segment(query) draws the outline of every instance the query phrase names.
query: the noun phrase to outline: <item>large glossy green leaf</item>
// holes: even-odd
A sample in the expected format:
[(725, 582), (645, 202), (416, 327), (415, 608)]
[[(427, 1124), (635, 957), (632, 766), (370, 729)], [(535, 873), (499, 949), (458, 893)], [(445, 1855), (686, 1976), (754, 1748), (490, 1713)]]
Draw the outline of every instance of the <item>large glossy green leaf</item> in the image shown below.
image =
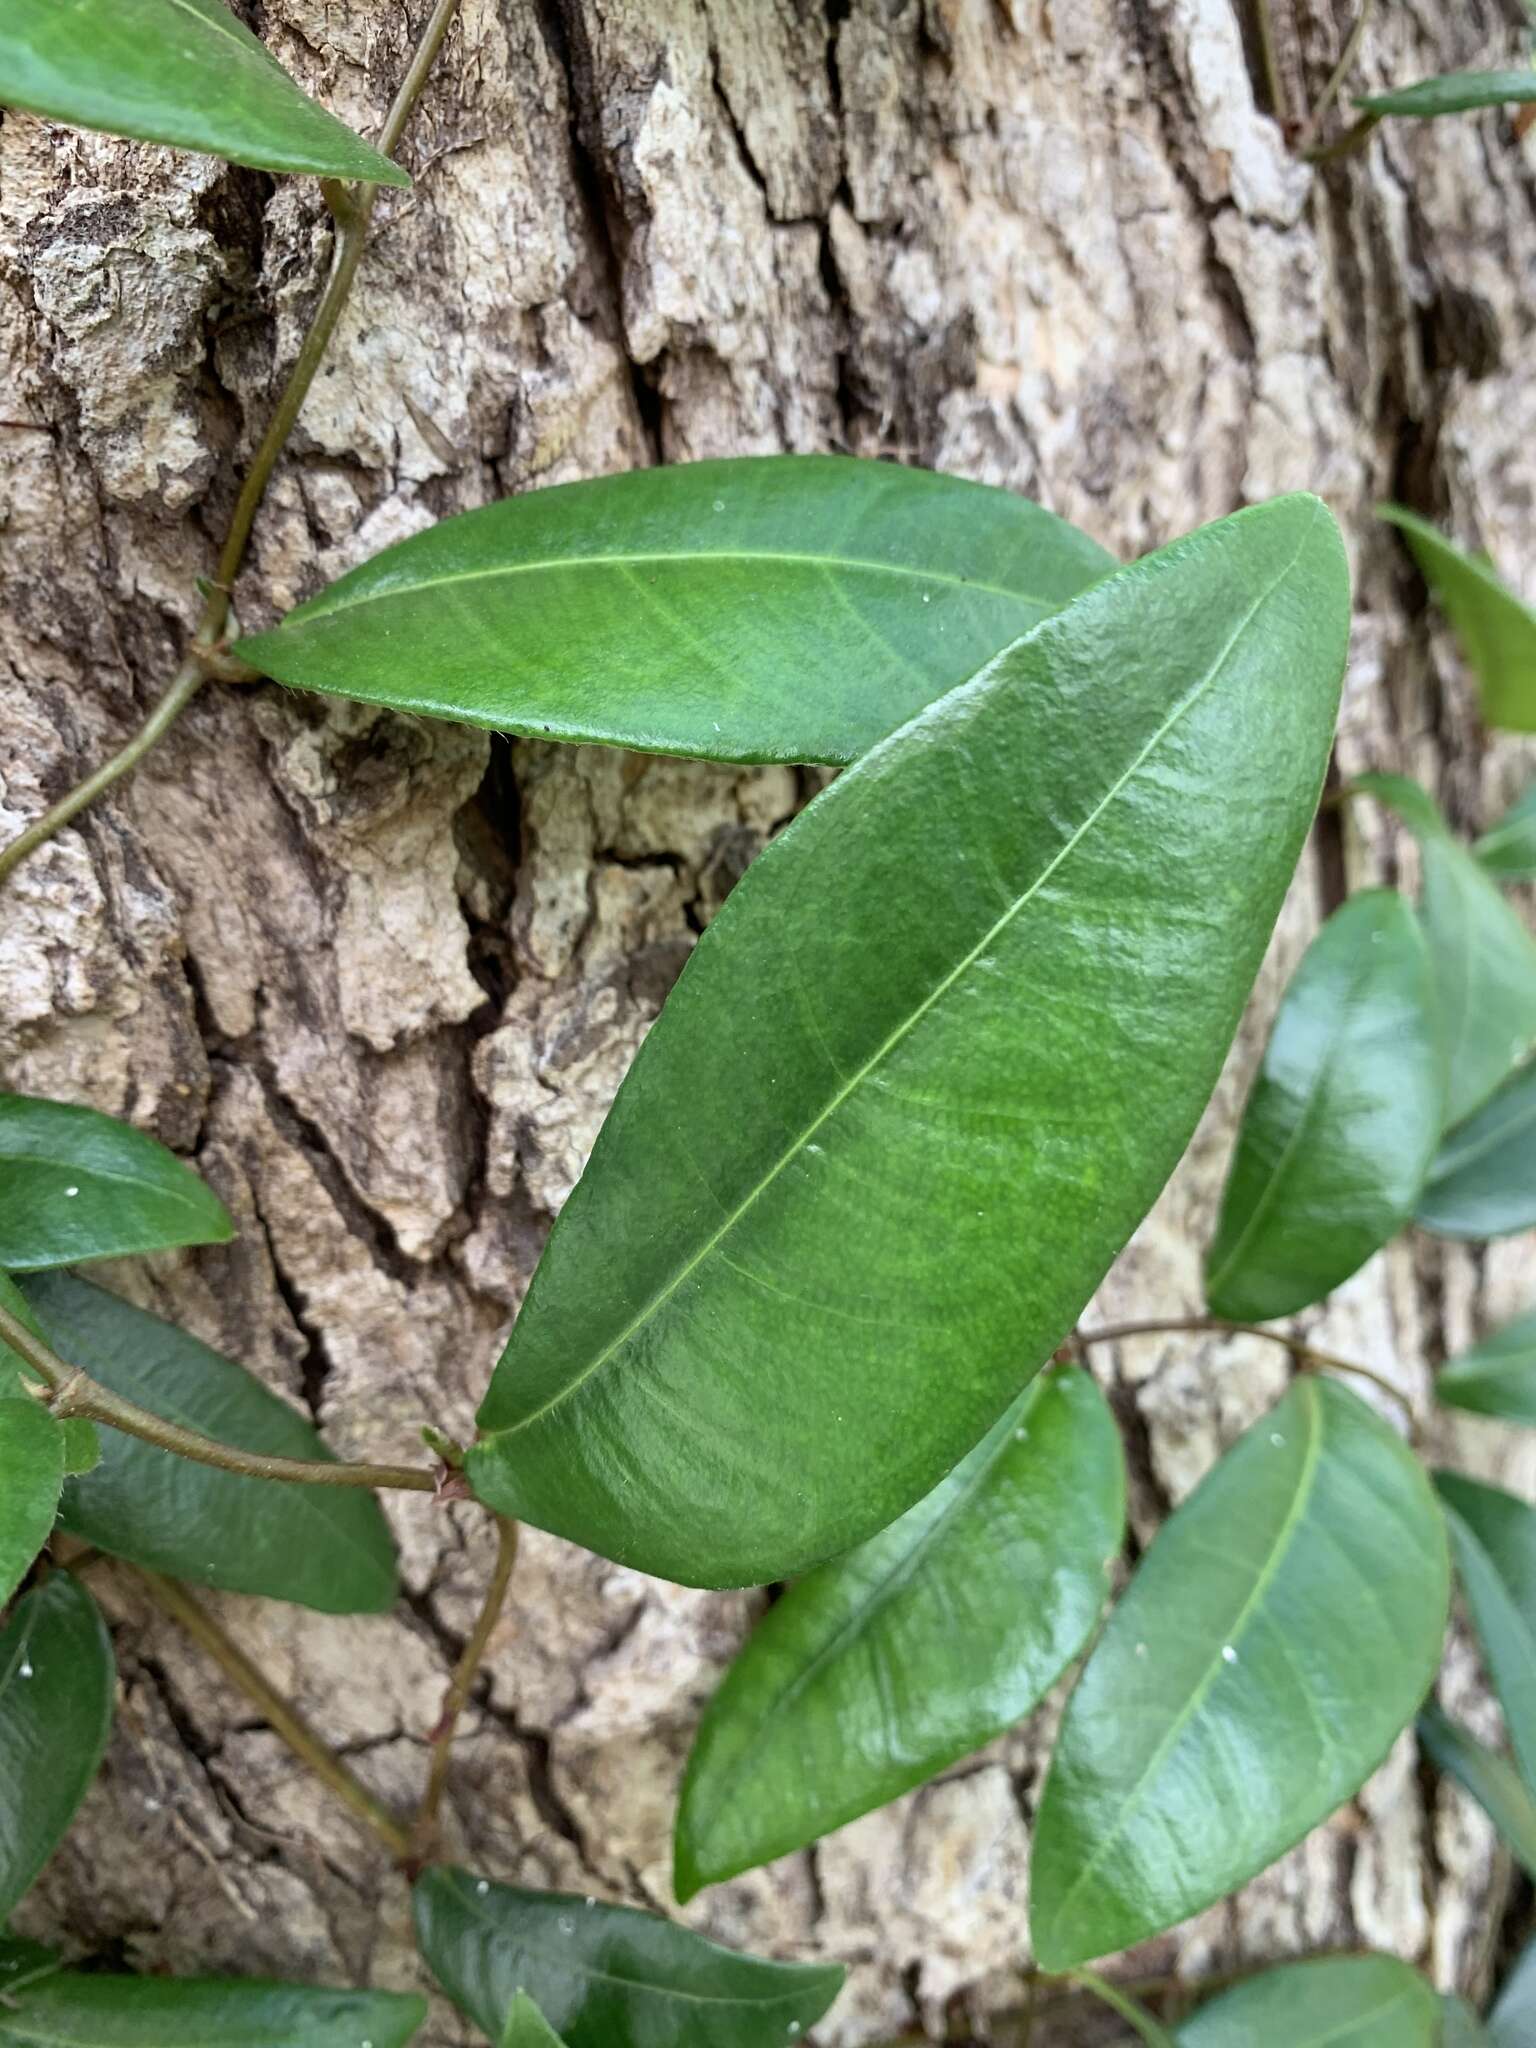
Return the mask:
[(1529, 2048), (1536, 2039), (1536, 1942), (1532, 1942), (1522, 1953), (1499, 1995), (1489, 2016), (1488, 2033), (1495, 2048)]
[(1456, 1570), (1504, 1716), (1512, 1748), (1528, 1786), (1536, 1792), (1536, 1512), (1512, 1494), (1451, 1472), (1434, 1475), (1450, 1535)]
[(380, 1991), (333, 1990), (250, 1979), (173, 1979), (69, 1972), (53, 1973), (18, 1991), (0, 2010), (0, 2048), (405, 2048), (425, 2020), (427, 2004), (423, 1998)]
[(624, 1082), (583, 1177), (558, 1222), (480, 1413), (470, 1480), (489, 1503), (645, 1570), (693, 1583), (744, 1584), (791, 1575), (863, 1541), (926, 1493), (981, 1437), (1061, 1339), (1177, 1162), (1213, 1086), (1307, 827), (1332, 727), (1348, 605), (1338, 531), (1316, 500), (1295, 497), (1237, 515), (1106, 580), (858, 762), (763, 853), (707, 930)]
[(824, 456), (708, 460), (538, 490), (446, 521), (369, 559), (267, 633), (240, 642), (240, 657), (285, 682), (508, 731), (734, 761), (850, 761), (1115, 566), (1112, 556), (1038, 506), (998, 489), (888, 463)]
[(98, 1768), (110, 1727), (115, 1685), (113, 1653), (101, 1615), (83, 1584), (60, 1572), (17, 1601), (0, 1642), (0, 1920), (8, 1917), (53, 1853)]
[(1326, 2042), (1336, 2048), (1441, 2048), (1439, 2003), (1429, 1983), (1408, 1965), (1384, 1954), (1328, 1957), (1282, 1965), (1258, 1974), (1204, 2004), (1178, 2031), (1179, 2048), (1322, 2048)]
[(1360, 1788), (1423, 1699), (1439, 1662), (1449, 1596), (1444, 1523), (1421, 1465), (1388, 1425), (1337, 1382), (1301, 1377), (1271, 1414), (1252, 1426), (1158, 1534), (1089, 1660), (1068, 1707), (1037, 1816), (1031, 1882), (1033, 1941), (1041, 1966), (1056, 1971), (1142, 1940), (1184, 1919), (1263, 1869)]
[[(1536, 71), (1528, 68), (1486, 72), (1464, 71), (1440, 75), (1380, 94), (1356, 99), (1355, 104), (1367, 112), (1382, 117), (1431, 118), (1536, 100)], [(1383, 515), (1403, 524), (1413, 516), (1396, 507), (1384, 508)]]
[(1435, 1397), (1445, 1405), (1521, 1423), (1536, 1424), (1536, 1311), (1532, 1311), (1492, 1334), (1442, 1368), (1435, 1380)]
[(0, 103), (84, 127), (205, 152), (248, 166), (405, 186), (406, 174), (305, 95), (221, 0), (5, 0), (0, 12)]
[(1417, 1731), (1421, 1745), (1436, 1767), (1453, 1778), (1483, 1807), (1509, 1849), (1531, 1877), (1536, 1880), (1536, 1803), (1513, 1764), (1449, 1720), (1433, 1701), (1419, 1715)]
[(415, 1887), (416, 1932), (420, 1952), (450, 1998), (494, 2041), (499, 2041), (517, 1995), (527, 1995), (569, 2048), (779, 2048), (823, 2017), (841, 1989), (844, 1973), (840, 1966), (787, 1964), (737, 1954), (655, 1916), (568, 1895), (527, 1891), (478, 1879), (462, 1869), (429, 1869)]
[(1477, 859), (1453, 840), (1437, 807), (1421, 787), (1404, 777), (1376, 775), (1361, 778), (1356, 786), (1391, 806), (1419, 840), (1423, 871), (1422, 913), (1433, 962), (1448, 1065), (1446, 1125), (1457, 1125), (1483, 1105), (1536, 1042), (1536, 943)]
[(525, 1994), (514, 1998), (503, 2033), (499, 2038), (499, 2048), (566, 2048), (537, 2007)]
[(1416, 1218), (1422, 1227), (1442, 1236), (1469, 1240), (1505, 1236), (1536, 1226), (1536, 1060), (1531, 1060), (1508, 1080), (1480, 1110), (1450, 1133), (1433, 1161), (1416, 1209)]
[[(179, 1578), (231, 1591), (264, 1595), (335, 1613), (384, 1611), (393, 1601), (396, 1581), (392, 1542), (378, 1501), (362, 1488), (285, 1485), (228, 1473), (163, 1451), (139, 1439), (104, 1429), (101, 1462), (92, 1472), (65, 1482), (60, 1519), (65, 1529), (105, 1551)], [(173, 1326), (72, 1275), (50, 1274), (31, 1278), (24, 1289), (54, 1349), (112, 1389), (160, 1416), (247, 1451), (304, 1459), (330, 1458), (310, 1424), (242, 1368)]]
[[(63, 1466), (66, 1474), (92, 1470), (101, 1455), (99, 1437), (94, 1425), (80, 1418), (70, 1418), (59, 1426), (63, 1443)], [(34, 1398), (29, 1390), (43, 1384), (9, 1346), (0, 1340), (0, 1400)], [(10, 1313), (27, 1325), (35, 1336), (45, 1341), (44, 1334), (29, 1304), (8, 1273), (0, 1268), (0, 1301)]]
[(1320, 1299), (1350, 1276), (1408, 1222), (1443, 1125), (1444, 1077), (1432, 964), (1420, 924), (1401, 895), (1382, 889), (1348, 899), (1321, 928), (1285, 992), (1241, 1126), (1207, 1267), (1206, 1298), (1219, 1316), (1256, 1321), (1287, 1315)]
[(1090, 1376), (1074, 1368), (1037, 1379), (952, 1474), (889, 1529), (795, 1585), (770, 1609), (706, 1710), (685, 1775), (678, 1818), (675, 1885), (679, 1898), (802, 1846), (899, 1795), (983, 1744), (1028, 1713), (1083, 1647), (1104, 1605), (1107, 1569), (1124, 1536), (1125, 1481), (1118, 1427)]
[(9, 1599), (49, 1536), (57, 1509), (64, 1468), (64, 1433), (47, 1411), (28, 1397), (0, 1399), (0, 1607)]
[(15, 1094), (0, 1094), (0, 1265), (19, 1272), (181, 1246), (228, 1241), (235, 1232), (227, 1211), (201, 1179), (169, 1150), (136, 1128), (85, 1107)]
[[(1403, 532), (1426, 579), (1453, 627), (1479, 680), (1484, 716), (1489, 724), (1517, 731), (1536, 732), (1536, 615), (1499, 579), (1487, 562), (1462, 551), (1431, 525), (1399, 506), (1386, 506), (1381, 514)], [(1536, 71), (1524, 73), (1529, 98), (1536, 100)]]
[(1485, 870), (1504, 883), (1536, 880), (1536, 782), (1533, 782), (1499, 822), (1477, 841), (1474, 852)]

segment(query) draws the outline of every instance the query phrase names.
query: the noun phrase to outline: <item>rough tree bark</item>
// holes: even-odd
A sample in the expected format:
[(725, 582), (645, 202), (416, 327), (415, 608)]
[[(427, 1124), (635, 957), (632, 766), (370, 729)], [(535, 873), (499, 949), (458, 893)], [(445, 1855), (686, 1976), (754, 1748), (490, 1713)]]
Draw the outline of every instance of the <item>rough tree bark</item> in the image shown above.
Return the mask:
[[(1371, 502), (1388, 490), (1482, 538), (1517, 575), (1532, 564), (1534, 161), (1497, 117), (1385, 131), (1366, 156), (1317, 175), (1287, 154), (1231, 0), (469, 0), (406, 145), (416, 189), (384, 197), (354, 303), (261, 520), (239, 613), (257, 623), (386, 541), (506, 492), (665, 458), (827, 446), (930, 463), (1035, 494), (1127, 556), (1271, 491), (1322, 490), (1352, 536), (1360, 611), (1338, 763), (1420, 772), (1472, 823), (1517, 785), (1518, 749), (1484, 747), (1468, 684)], [(518, 744), (281, 691), (212, 687), (149, 767), (25, 869), (0, 906), (4, 1083), (125, 1114), (197, 1161), (239, 1218), (235, 1247), (116, 1271), (112, 1281), (250, 1364), (353, 1455), (398, 1456), (426, 1417), (463, 1434), (543, 1236), (693, 936), (811, 778)], [(222, 512), (322, 275), (329, 228), (315, 188), (8, 116), (0, 127), (5, 837), (125, 734), (175, 663)], [(109, 1767), (23, 1919), (158, 1966), (414, 1983), (403, 1882), (177, 1635), (104, 1573), (123, 1671)], [(665, 1905), (671, 1801), (693, 1718), (758, 1602), (659, 1585), (533, 1533), (451, 1781), (451, 1846), (492, 1875)], [(808, 1854), (706, 1895), (685, 1917), (730, 1941), (853, 1965), (829, 2044), (968, 2023), (1016, 2003), (1025, 1947), (1025, 1847), (1049, 1710), (1010, 1739)], [(1484, 1982), (1508, 1884), (1484, 1823), (1421, 1774), (1407, 1740), (1357, 1802), (1241, 1896), (1133, 1961), (1200, 1974), (1252, 1957), (1362, 1941), (1429, 1963), (1444, 1985)], [(339, 1623), (232, 1599), (221, 1610), (380, 1795), (413, 1799), (445, 1676), (491, 1559), (481, 1516), (396, 1497), (407, 1596), (393, 1617)], [(1140, 1538), (1280, 1387), (1281, 1356), (1257, 1345), (1166, 1339), (1098, 1357), (1130, 1435)], [(1524, 1244), (1479, 1258), (1399, 1245), (1313, 1319), (1320, 1337), (1424, 1394), (1427, 1361), (1517, 1305)], [(378, 120), (407, 50), (415, 0), (259, 0), (245, 12), (300, 77), (365, 129)], [(1251, 1026), (1182, 1173), (1103, 1291), (1108, 1315), (1191, 1312), (1233, 1115), (1261, 1034)], [(1403, 79), (1507, 47), (1496, 0), (1413, 0), (1376, 12), (1363, 75)], [(1258, 994), (1261, 1019), (1326, 902), (1405, 857), (1388, 827), (1331, 813), (1318, 828)], [(1352, 20), (1347, 0), (1272, 0), (1292, 105), (1320, 88)], [(1489, 1431), (1462, 1449), (1506, 1474), (1515, 1454)], [(438, 2007), (432, 2048), (469, 2037)]]

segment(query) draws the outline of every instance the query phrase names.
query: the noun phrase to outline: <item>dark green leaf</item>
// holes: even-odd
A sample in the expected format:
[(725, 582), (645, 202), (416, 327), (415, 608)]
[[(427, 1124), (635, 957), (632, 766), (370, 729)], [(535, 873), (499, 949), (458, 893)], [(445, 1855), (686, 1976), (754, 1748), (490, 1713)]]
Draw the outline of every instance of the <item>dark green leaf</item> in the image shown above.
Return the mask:
[(1455, 1567), (1504, 1716), (1512, 1747), (1527, 1785), (1536, 1791), (1536, 1513), (1513, 1495), (1450, 1472), (1434, 1475), (1451, 1538)]
[(886, 463), (810, 455), (705, 461), (537, 490), (443, 522), (371, 558), (267, 633), (240, 642), (240, 658), (288, 683), (503, 730), (724, 760), (849, 762), (1117, 565), (1095, 544), (1036, 505), (998, 489)]
[[(93, 1423), (79, 1418), (70, 1418), (62, 1424), (64, 1472), (71, 1473), (90, 1472), (99, 1461), (101, 1453), (98, 1434)], [(33, 1398), (26, 1390), (43, 1384), (8, 1345), (0, 1340), (0, 1399)], [(34, 1336), (45, 1342), (44, 1334), (29, 1304), (9, 1275), (0, 1269), (0, 1303), (30, 1328)]]
[(299, 90), (258, 40), (217, 0), (5, 0), (0, 15), (0, 103), (87, 128), (207, 152), (247, 166), (404, 186), (411, 182), (404, 173)]
[(450, 1997), (494, 2042), (500, 2040), (517, 1995), (526, 1994), (569, 2048), (779, 2048), (823, 2016), (841, 1989), (844, 1973), (839, 1966), (786, 1964), (740, 1955), (653, 1915), (566, 1895), (526, 1891), (477, 1879), (461, 1869), (429, 1869), (415, 1887), (416, 1939), (427, 1964)]
[(0, 1639), (0, 1874), (0, 1922), (9, 1916), (53, 1853), (98, 1769), (110, 1727), (115, 1686), (112, 1650), (102, 1618), (85, 1586), (60, 1572), (18, 1600)]
[(1038, 1378), (952, 1474), (889, 1529), (795, 1585), (769, 1610), (706, 1711), (685, 1775), (677, 1826), (676, 1890), (679, 1898), (804, 1845), (904, 1792), (987, 1742), (1029, 1712), (1084, 1645), (1104, 1605), (1107, 1567), (1122, 1541), (1125, 1503), (1123, 1462), (1117, 1425), (1089, 1375), (1075, 1369)]
[(1415, 1213), (1420, 1226), (1438, 1235), (1461, 1239), (1493, 1238), (1512, 1234), (1536, 1226), (1536, 1059), (1515, 1073), (1480, 1110), (1450, 1133), (1433, 1162)]
[(1457, 1996), (1443, 1995), (1439, 2001), (1441, 2030), (1438, 2048), (1496, 2048), (1496, 2043), (1485, 2029), (1474, 2008), (1464, 1999)]
[(1532, 1311), (1496, 1332), (1448, 1364), (1436, 1375), (1435, 1387), (1436, 1398), (1445, 1405), (1521, 1423), (1536, 1424), (1536, 1311)]
[(225, 1208), (197, 1175), (164, 1146), (131, 1126), (82, 1106), (11, 1094), (0, 1094), (0, 1265), (18, 1272), (181, 1246), (228, 1241), (235, 1233)]
[(499, 2048), (566, 2048), (536, 2006), (525, 1994), (513, 1999), (505, 2030), (500, 2038)]
[(1260, 1321), (1290, 1314), (1322, 1298), (1345, 1280), (1408, 1222), (1443, 1125), (1444, 1080), (1432, 966), (1421, 926), (1404, 899), (1392, 891), (1370, 891), (1349, 899), (1324, 925), (1295, 972), (1282, 1001), (1242, 1123), (1207, 1269), (1206, 1293), (1212, 1310), (1223, 1317)]
[(426, 2018), (425, 1999), (379, 1991), (334, 1990), (249, 1979), (173, 1979), (60, 1972), (19, 1991), (11, 2008), (0, 2008), (0, 2048), (160, 2048), (404, 2048)]
[(1494, 2048), (1529, 2048), (1536, 2039), (1536, 1941), (1525, 1948), (1505, 1983), (1490, 2014), (1488, 2031)]
[(1457, 1125), (1483, 1105), (1536, 1042), (1536, 943), (1477, 859), (1453, 840), (1434, 802), (1418, 785), (1403, 777), (1376, 775), (1361, 778), (1356, 786), (1392, 807), (1420, 841), (1423, 872), (1422, 912), (1434, 967), (1448, 1065), (1447, 1126)]
[(1485, 870), (1505, 883), (1536, 880), (1536, 783), (1533, 783), (1497, 824), (1477, 841), (1474, 852)]
[(1433, 1493), (1417, 1459), (1386, 1424), (1338, 1383), (1305, 1376), (1239, 1441), (1158, 1534), (1089, 1660), (1068, 1707), (1037, 1817), (1031, 1878), (1034, 1950), (1052, 1972), (1133, 1944), (1181, 1921), (1258, 1873), (1360, 1788), (1423, 1698), (1439, 1663), (1448, 1597), (1447, 1538)]
[(754, 862), (702, 939), (620, 1090), (584, 1177), (560, 1217), (480, 1414), (470, 1482), (490, 1504), (642, 1569), (692, 1583), (743, 1585), (790, 1575), (863, 1541), (915, 1502), (971, 1449), (1054, 1349), (1167, 1178), (1210, 1095), (1310, 818), (1331, 732), (1347, 621), (1347, 574), (1335, 526), (1316, 500), (1296, 497), (1242, 513), (1108, 579), (854, 765)]
[(1420, 1712), (1417, 1728), (1420, 1743), (1436, 1767), (1453, 1778), (1483, 1807), (1496, 1829), (1529, 1876), (1536, 1880), (1536, 1803), (1512, 1764), (1455, 1724), (1432, 1701)]
[(1406, 1964), (1386, 1955), (1328, 1957), (1279, 1966), (1256, 1975), (1204, 2004), (1178, 2031), (1179, 2048), (1323, 2048), (1324, 2043), (1346, 2048), (1441, 2048), (1439, 2000), (1424, 1978)]
[[(375, 1496), (360, 1488), (286, 1485), (232, 1474), (173, 1455), (114, 1430), (104, 1430), (102, 1461), (94, 1471), (65, 1483), (61, 1526), (103, 1550), (179, 1578), (226, 1590), (263, 1595), (331, 1612), (379, 1612), (391, 1605), (395, 1592), (394, 1550)], [(49, 1274), (29, 1279), (25, 1290), (55, 1350), (112, 1389), (158, 1415), (247, 1451), (304, 1459), (330, 1458), (310, 1424), (239, 1366), (172, 1326), (71, 1275)]]
[(63, 1478), (64, 1448), (63, 1431), (45, 1409), (27, 1397), (0, 1399), (0, 1607), (9, 1599), (48, 1538), (53, 1525)]
[[(1382, 516), (1402, 530), (1426, 579), (1451, 623), (1479, 680), (1484, 718), (1491, 725), (1524, 732), (1536, 731), (1536, 615), (1501, 581), (1486, 561), (1463, 552), (1432, 526), (1399, 506), (1382, 507)], [(1536, 100), (1536, 71), (1525, 72), (1526, 98)]]
[[(1528, 68), (1488, 72), (1461, 71), (1434, 77), (1382, 94), (1356, 99), (1355, 104), (1365, 111), (1383, 117), (1429, 118), (1536, 100), (1536, 72)], [(1404, 525), (1412, 516), (1398, 507), (1383, 508), (1383, 515)]]

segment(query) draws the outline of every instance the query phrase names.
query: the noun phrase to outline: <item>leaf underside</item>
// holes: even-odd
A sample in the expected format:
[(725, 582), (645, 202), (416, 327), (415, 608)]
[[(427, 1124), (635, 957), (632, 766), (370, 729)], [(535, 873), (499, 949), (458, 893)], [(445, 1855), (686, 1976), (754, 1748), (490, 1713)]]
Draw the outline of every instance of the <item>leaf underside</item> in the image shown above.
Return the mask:
[(1521, 1423), (1536, 1424), (1536, 1309), (1492, 1334), (1442, 1368), (1435, 1381), (1435, 1397), (1445, 1405)]
[(1339, 2048), (1442, 2048), (1437, 1996), (1423, 1977), (1402, 1961), (1382, 1955), (1322, 1957), (1266, 1970), (1204, 2004), (1177, 2032), (1178, 2048), (1321, 2048), (1328, 2042)]

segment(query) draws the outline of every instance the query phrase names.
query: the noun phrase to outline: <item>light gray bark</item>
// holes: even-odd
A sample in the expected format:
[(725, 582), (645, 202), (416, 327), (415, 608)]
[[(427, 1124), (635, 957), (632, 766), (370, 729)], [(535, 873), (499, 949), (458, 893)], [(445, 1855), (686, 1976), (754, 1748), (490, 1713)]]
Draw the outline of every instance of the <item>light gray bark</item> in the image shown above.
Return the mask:
[[(512, 490), (665, 458), (820, 446), (899, 455), (1033, 493), (1127, 556), (1272, 491), (1319, 489), (1344, 519), (1359, 570), (1359, 618), (1338, 763), (1419, 772), (1474, 824), (1529, 771), (1530, 749), (1484, 747), (1469, 684), (1372, 502), (1405, 493), (1531, 579), (1536, 148), (1495, 117), (1385, 130), (1368, 155), (1320, 176), (1298, 165), (1261, 112), (1233, 0), (469, 0), (407, 144), (416, 189), (384, 196), (355, 299), (260, 523), (239, 611), (256, 624), (387, 541)], [(22, 872), (0, 914), (4, 1083), (125, 1114), (198, 1161), (240, 1220), (235, 1247), (113, 1275), (310, 1407), (339, 1451), (399, 1457), (425, 1418), (463, 1434), (540, 1242), (693, 935), (811, 778), (523, 745), (282, 692), (213, 687), (146, 770)], [(232, 482), (300, 336), (329, 242), (317, 189), (7, 116), (0, 128), (0, 343), (5, 369), (0, 831), (8, 836), (130, 730), (175, 662)], [(23, 1920), (163, 1966), (415, 1983), (404, 1883), (186, 1645), (105, 1575), (124, 1679), (109, 1766)], [(488, 1874), (666, 1905), (672, 1800), (692, 1721), (757, 1602), (660, 1586), (533, 1533), (451, 1783), (452, 1846)], [(705, 1895), (684, 1917), (731, 1942), (853, 1965), (826, 2042), (851, 2044), (1012, 2006), (1026, 1952), (1025, 1848), (1050, 1713), (937, 1784), (786, 1863)], [(1506, 1879), (1483, 1822), (1421, 1777), (1407, 1740), (1358, 1801), (1240, 1897), (1133, 1960), (1200, 1974), (1251, 1957), (1363, 1942), (1428, 1963), (1443, 1984), (1482, 1982)], [(392, 1618), (340, 1622), (229, 1599), (220, 1610), (382, 1796), (413, 1800), (445, 1675), (491, 1561), (480, 1516), (396, 1497), (408, 1598)], [(1372, 814), (1326, 823), (1301, 872), (1240, 1049), (1187, 1164), (1103, 1291), (1104, 1315), (1191, 1312), (1234, 1112), (1282, 979), (1339, 883), (1395, 873), (1402, 846)], [(1140, 1538), (1281, 1386), (1281, 1355), (1262, 1346), (1163, 1339), (1099, 1358), (1130, 1432)], [(1476, 1258), (1399, 1245), (1316, 1317), (1317, 1338), (1424, 1393), (1426, 1361), (1528, 1298), (1528, 1241)], [(281, 57), (347, 119), (376, 126), (409, 44), (401, 0), (265, 0), (250, 16)], [(1407, 0), (1377, 12), (1362, 75), (1400, 80), (1510, 47), (1496, 0)], [(1274, 0), (1291, 93), (1317, 92), (1350, 25), (1344, 0)], [(1510, 1446), (1487, 1431), (1463, 1447), (1481, 1470), (1513, 1470)], [(431, 2048), (468, 2038), (440, 2007)]]

